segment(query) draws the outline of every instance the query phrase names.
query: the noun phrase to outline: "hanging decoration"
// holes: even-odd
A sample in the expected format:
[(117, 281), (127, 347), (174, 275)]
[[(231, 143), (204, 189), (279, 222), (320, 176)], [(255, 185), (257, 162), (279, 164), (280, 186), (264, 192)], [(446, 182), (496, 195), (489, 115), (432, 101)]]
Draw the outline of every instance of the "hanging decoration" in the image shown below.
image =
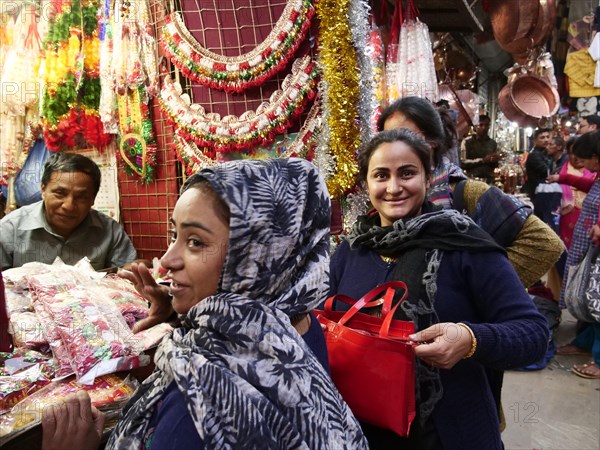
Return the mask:
[(173, 137), (174, 141), (174, 147), (177, 158), (183, 165), (188, 176), (199, 171), (199, 170), (213, 166), (217, 164), (216, 158), (211, 158), (193, 142), (180, 137), (178, 133), (175, 133)]
[(305, 37), (315, 11), (312, 0), (288, 0), (282, 15), (267, 38), (250, 52), (239, 56), (231, 57), (216, 54), (201, 46), (188, 30), (180, 13), (175, 12), (166, 17), (166, 23), (162, 30), (162, 42), (165, 52), (177, 68), (187, 77), (207, 87), (218, 89), (231, 93), (239, 93), (249, 88), (259, 86), (286, 66)]
[(351, 0), (350, 3), (348, 19), (356, 55), (359, 71), (359, 87), (360, 93), (357, 105), (357, 109), (360, 129), (362, 138), (365, 142), (370, 140), (375, 132), (375, 128), (370, 125), (377, 106), (375, 95), (376, 89), (375, 66), (375, 61), (370, 42), (371, 27), (370, 22), (370, 5), (364, 0)]
[(316, 148), (318, 144), (317, 136), (322, 125), (321, 106), (321, 100), (318, 95), (309, 112), (305, 121), (294, 140), (281, 155), (281, 157), (302, 157), (307, 160), (312, 161), (314, 157)]
[(2, 81), (2, 100), (10, 112), (24, 117), (27, 108), (35, 108), (39, 100), (38, 73), (40, 63), (41, 41), (35, 7), (31, 4), (23, 5), (16, 21), (20, 29), (18, 35), (20, 39), (11, 46), (3, 57), (2, 71), (0, 77)]
[[(400, 27), (396, 58), (390, 57), (396, 61), (396, 65), (390, 69), (391, 83), (388, 84), (388, 101), (392, 101), (400, 97), (411, 96), (416, 96), (436, 101), (438, 100), (438, 84), (436, 75), (431, 42), (427, 25), (419, 20), (419, 12), (415, 5), (413, 0), (407, 0), (404, 14), (401, 13), (402, 1), (398, 0), (396, 4), (397, 14), (398, 21), (404, 19)], [(391, 36), (391, 42), (389, 51), (393, 51), (393, 45), (395, 36)]]
[(244, 151), (250, 153), (255, 146), (270, 144), (276, 135), (284, 133), (291, 125), (293, 119), (301, 114), (307, 102), (315, 98), (318, 73), (315, 63), (307, 56), (295, 60), (291, 72), (283, 81), (281, 90), (274, 91), (268, 102), (263, 102), (256, 111), (248, 111), (239, 116), (226, 116), (222, 118), (216, 113), (207, 113), (200, 104), (192, 104), (188, 94), (184, 94), (180, 84), (171, 80), (169, 76), (165, 77), (159, 100), (170, 122), (176, 126), (178, 135), (187, 140), (192, 140), (201, 147), (209, 147), (221, 152)]
[(105, 132), (118, 135), (117, 142), (119, 150), (118, 155), (125, 167), (127, 174), (139, 176), (143, 182), (151, 182), (154, 172), (156, 147), (149, 104), (151, 96), (158, 92), (158, 71), (156, 57), (156, 43), (153, 34), (147, 0), (129, 0), (123, 3), (116, 0), (105, 0), (100, 14), (100, 79), (102, 90), (99, 109)]
[(113, 90), (118, 94), (125, 94), (129, 90), (135, 90), (143, 85), (149, 95), (156, 95), (159, 86), (158, 71), (156, 56), (156, 43), (151, 23), (147, 0), (126, 0), (122, 3), (114, 0), (114, 12), (111, 17), (109, 30), (113, 41), (112, 45), (113, 50), (110, 74), (113, 85)]
[[(284, 147), (280, 157), (301, 157), (310, 161), (313, 159), (318, 142), (319, 129), (321, 126), (321, 110), (319, 97), (317, 97), (310, 110), (304, 123), (298, 132), (293, 142), (286, 147)], [(221, 154), (209, 148), (199, 148), (193, 141), (189, 141), (182, 137), (176, 132), (174, 136), (175, 150), (178, 159), (184, 166), (188, 175), (196, 172), (204, 168), (212, 166), (224, 160)]]
[(97, 4), (90, 0), (66, 2), (59, 0), (54, 0), (51, 5), (56, 15), (50, 24), (45, 44), (45, 59), (44, 92), (42, 103), (42, 123), (44, 131), (44, 139), (48, 148), (53, 152), (66, 148), (86, 148), (91, 146), (101, 148), (110, 142), (111, 136), (105, 133), (98, 113), (100, 93), (98, 24), (96, 16)]
[(142, 101), (146, 94), (142, 86), (135, 90), (130, 90), (127, 94), (119, 95), (118, 100), (119, 124), (120, 134), (117, 142), (119, 150), (118, 156), (125, 164), (125, 169), (128, 175), (137, 175), (146, 183), (152, 181), (154, 173), (155, 159), (157, 147), (154, 137), (150, 112), (147, 104)]
[(360, 129), (355, 125), (358, 116), (357, 105), (360, 100), (360, 90), (356, 51), (353, 45), (349, 20), (350, 0), (320, 0), (317, 4), (317, 13), (320, 20), (320, 39), (319, 44), (320, 62), (327, 89), (324, 93), (324, 107), (326, 111), (329, 145), (330, 150), (335, 160), (335, 169), (327, 181), (328, 190), (333, 198), (339, 198), (354, 185), (357, 172), (356, 152), (360, 144)]
[[(397, 80), (400, 69), (400, 61), (398, 60), (400, 28), (404, 20), (403, 17), (402, 4), (402, 0), (396, 0), (395, 5), (394, 12), (392, 16), (390, 35), (387, 47), (385, 69), (386, 103), (390, 103), (401, 97)], [(387, 2), (382, 2), (382, 8), (384, 5), (387, 12)]]
[(45, 30), (44, 23), (45, 17), (41, 17), (35, 4), (31, 3), (13, 4), (10, 13), (1, 13), (0, 18), (0, 74), (2, 98), (0, 102), (0, 184), (8, 187), (6, 196), (7, 202), (6, 213), (18, 207), (14, 193), (14, 182), (26, 159), (31, 147), (31, 126), (39, 121), (39, 112), (38, 108), (40, 92), (38, 78), (40, 63), (40, 56), (43, 37), (39, 34)]
[(369, 36), (369, 40), (367, 46), (367, 50), (373, 69), (373, 92), (372, 97), (375, 103), (373, 109), (372, 114), (369, 120), (372, 130), (377, 131), (376, 125), (382, 111), (387, 105), (385, 67), (385, 47), (383, 42), (383, 38), (381, 30), (373, 20)]

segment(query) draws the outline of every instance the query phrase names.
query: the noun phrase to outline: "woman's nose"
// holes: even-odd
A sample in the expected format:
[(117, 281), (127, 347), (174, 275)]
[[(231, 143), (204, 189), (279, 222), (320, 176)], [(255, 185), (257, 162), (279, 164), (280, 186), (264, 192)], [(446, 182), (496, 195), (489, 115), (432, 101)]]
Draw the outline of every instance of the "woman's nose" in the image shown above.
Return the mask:
[(388, 182), (386, 187), (386, 191), (391, 194), (394, 194), (400, 191), (402, 187), (400, 182), (399, 181), (399, 180), (394, 177), (391, 177)]
[(162, 267), (168, 270), (180, 270), (183, 266), (183, 261), (181, 257), (179, 247), (176, 242), (172, 242), (165, 253), (162, 257), (160, 261)]

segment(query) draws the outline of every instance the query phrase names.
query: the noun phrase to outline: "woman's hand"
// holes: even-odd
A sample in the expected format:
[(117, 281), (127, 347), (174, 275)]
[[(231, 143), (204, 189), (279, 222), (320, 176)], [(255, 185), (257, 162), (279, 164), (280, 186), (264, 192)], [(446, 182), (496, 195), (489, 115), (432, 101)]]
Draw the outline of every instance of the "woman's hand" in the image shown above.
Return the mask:
[(471, 349), (472, 343), (471, 334), (464, 328), (454, 323), (438, 323), (409, 337), (410, 339), (417, 342), (427, 342), (414, 347), (415, 355), (428, 365), (439, 368), (450, 369), (458, 362), (466, 356)]
[(42, 441), (42, 450), (97, 450), (100, 445), (105, 420), (104, 415), (93, 406), (88, 393), (84, 391), (79, 391), (75, 394), (69, 394), (62, 403), (49, 406), (43, 410), (42, 419), (43, 434)]
[(546, 183), (555, 183), (559, 181), (559, 174), (550, 174), (546, 179)]
[(135, 263), (131, 265), (130, 271), (120, 269), (117, 275), (132, 282), (137, 291), (150, 302), (150, 308), (148, 317), (136, 323), (133, 329), (134, 333), (150, 328), (155, 325), (166, 321), (172, 314), (171, 300), (168, 287), (156, 283), (149, 270), (144, 264), (137, 264)]

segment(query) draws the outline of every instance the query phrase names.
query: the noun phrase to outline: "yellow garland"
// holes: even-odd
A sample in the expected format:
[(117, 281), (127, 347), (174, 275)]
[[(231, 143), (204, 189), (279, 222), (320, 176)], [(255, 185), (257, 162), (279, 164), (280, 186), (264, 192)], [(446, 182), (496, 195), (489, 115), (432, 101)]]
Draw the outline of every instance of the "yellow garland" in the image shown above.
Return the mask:
[(319, 47), (323, 77), (328, 86), (327, 98), (328, 118), (328, 123), (330, 130), (330, 138), (329, 147), (335, 158), (336, 167), (334, 172), (327, 182), (328, 189), (332, 198), (340, 198), (344, 192), (354, 186), (357, 171), (356, 152), (360, 144), (360, 133), (355, 121), (358, 116), (356, 105), (359, 101), (359, 69), (355, 50), (352, 43), (350, 27), (348, 17), (351, 0), (321, 0), (316, 3), (317, 13), (320, 18)]

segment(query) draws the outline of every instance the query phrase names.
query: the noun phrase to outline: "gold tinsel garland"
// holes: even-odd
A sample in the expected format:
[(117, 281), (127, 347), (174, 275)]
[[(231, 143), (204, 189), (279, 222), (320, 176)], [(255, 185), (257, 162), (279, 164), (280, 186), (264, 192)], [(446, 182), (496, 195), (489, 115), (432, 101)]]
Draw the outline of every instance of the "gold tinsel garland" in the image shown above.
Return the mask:
[(360, 144), (360, 131), (356, 121), (358, 116), (357, 107), (360, 95), (359, 86), (359, 70), (356, 53), (352, 43), (352, 37), (348, 17), (351, 0), (321, 0), (316, 3), (317, 13), (320, 19), (319, 44), (320, 59), (323, 77), (329, 88), (326, 93), (326, 101), (325, 106), (328, 110), (329, 142), (329, 148), (335, 159), (335, 168), (334, 172), (327, 182), (328, 189), (332, 198), (340, 198), (346, 191), (354, 186), (357, 171), (356, 152)]

